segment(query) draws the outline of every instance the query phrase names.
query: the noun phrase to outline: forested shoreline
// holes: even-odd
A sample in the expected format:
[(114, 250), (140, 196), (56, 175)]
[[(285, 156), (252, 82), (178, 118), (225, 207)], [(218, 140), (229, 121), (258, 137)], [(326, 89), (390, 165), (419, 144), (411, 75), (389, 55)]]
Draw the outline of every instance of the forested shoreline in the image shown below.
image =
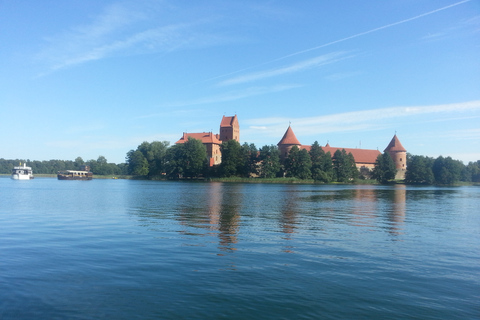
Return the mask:
[[(144, 142), (138, 146), (136, 150), (129, 150), (126, 158), (127, 174), (153, 179), (162, 178), (166, 179), (219, 178), (271, 179), (276, 178), (291, 178), (326, 183), (340, 182), (345, 183), (368, 179), (374, 179), (380, 183), (389, 183), (393, 181), (396, 173), (395, 165), (387, 151), (379, 155), (373, 170), (364, 167), (357, 169), (352, 153), (347, 154), (344, 149), (336, 151), (333, 155), (328, 152), (324, 152), (318, 142), (314, 142), (309, 151), (294, 146), (286, 158), (282, 160), (277, 145), (266, 145), (259, 149), (253, 144), (244, 143), (243, 145), (234, 140), (225, 141), (221, 146), (222, 162), (219, 166), (209, 167), (206, 155), (206, 148), (200, 140), (189, 139), (184, 143), (171, 146), (165, 141)], [(450, 185), (461, 182), (480, 182), (480, 160), (466, 164), (460, 161), (447, 157), (440, 156), (436, 158), (407, 154), (407, 168), (404, 182), (409, 184), (440, 185)]]
[[(13, 167), (25, 163), (37, 174), (54, 174), (62, 170), (78, 170), (83, 165), (88, 165), (93, 174), (101, 176), (113, 175), (117, 176), (126, 175), (144, 179), (194, 179), (237, 178), (265, 180), (279, 178), (285, 178), (326, 183), (352, 183), (360, 180), (373, 179), (381, 183), (391, 183), (394, 179), (396, 171), (393, 161), (387, 151), (379, 155), (373, 170), (364, 167), (357, 168), (352, 154), (338, 149), (333, 155), (324, 151), (317, 141), (312, 145), (310, 151), (294, 146), (283, 160), (276, 145), (265, 145), (259, 149), (253, 144), (244, 143), (243, 145), (234, 140), (225, 141), (221, 146), (222, 162), (216, 166), (209, 166), (205, 147), (200, 140), (190, 138), (184, 143), (170, 146), (168, 141), (143, 142), (134, 150), (130, 150), (126, 155), (126, 162), (121, 164), (109, 163), (104, 156), (85, 161), (80, 156), (73, 160), (52, 160), (44, 161), (16, 159), (12, 160), (0, 159), (0, 174), (10, 174)], [(441, 185), (451, 185), (461, 182), (480, 182), (480, 160), (466, 164), (458, 160), (441, 156), (437, 158), (407, 154), (407, 168), (404, 182), (408, 184)]]
[(34, 174), (55, 174), (59, 171), (66, 170), (80, 170), (81, 165), (88, 165), (93, 174), (98, 175), (122, 175), (127, 173), (126, 163), (119, 164), (109, 163), (105, 157), (99, 156), (97, 160), (91, 160), (85, 161), (80, 157), (78, 157), (74, 160), (53, 160), (43, 161), (24, 159), (7, 160), (0, 157), (0, 174), (10, 174), (14, 166), (22, 165), (25, 163), (32, 168)]

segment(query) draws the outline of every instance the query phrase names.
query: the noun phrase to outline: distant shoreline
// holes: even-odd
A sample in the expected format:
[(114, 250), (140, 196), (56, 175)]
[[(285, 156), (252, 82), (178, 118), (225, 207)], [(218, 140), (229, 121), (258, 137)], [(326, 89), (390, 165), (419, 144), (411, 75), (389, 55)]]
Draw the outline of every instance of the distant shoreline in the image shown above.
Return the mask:
[[(408, 184), (400, 180), (397, 180), (387, 184), (381, 184), (374, 180), (357, 180), (351, 183), (345, 183), (333, 182), (329, 183), (317, 182), (313, 180), (304, 180), (292, 178), (216, 178), (186, 179), (155, 179), (155, 176), (151, 179), (136, 176), (126, 175), (118, 175), (120, 176), (108, 175), (104, 176), (100, 175), (94, 175), (93, 179), (141, 180), (160, 181), (171, 181), (194, 182), (203, 182), (208, 183), (212, 182), (235, 183), (254, 183), (277, 184), (301, 184), (324, 185), (380, 185), (378, 186), (399, 185), (426, 186), (444, 186), (448, 187), (469, 186), (480, 186), (480, 183), (472, 182), (461, 182), (450, 185), (430, 185)], [(56, 178), (57, 174), (34, 174), (34, 177), (39, 178)], [(10, 174), (0, 174), (0, 177), (10, 177)]]

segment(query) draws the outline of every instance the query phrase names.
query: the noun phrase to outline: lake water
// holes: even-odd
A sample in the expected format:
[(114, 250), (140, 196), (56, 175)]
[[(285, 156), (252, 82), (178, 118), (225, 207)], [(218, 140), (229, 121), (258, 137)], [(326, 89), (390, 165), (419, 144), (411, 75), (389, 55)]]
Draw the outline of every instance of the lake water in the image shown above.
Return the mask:
[(292, 185), (137, 181), (121, 180), (61, 181), (49, 178), (37, 178), (31, 181), (14, 181), (3, 176), (0, 180), (0, 319), (480, 319), (480, 187), (451, 187)]

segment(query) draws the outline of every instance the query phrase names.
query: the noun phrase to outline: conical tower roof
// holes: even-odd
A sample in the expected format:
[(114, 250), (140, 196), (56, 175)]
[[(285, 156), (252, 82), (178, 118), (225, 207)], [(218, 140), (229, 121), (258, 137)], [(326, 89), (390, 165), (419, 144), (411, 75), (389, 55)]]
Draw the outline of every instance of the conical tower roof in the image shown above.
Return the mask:
[(406, 149), (403, 147), (395, 133), (395, 135), (394, 136), (387, 147), (384, 151), (402, 152), (406, 152)]
[(301, 145), (301, 143), (299, 142), (290, 126), (289, 126), (283, 137), (277, 145)]

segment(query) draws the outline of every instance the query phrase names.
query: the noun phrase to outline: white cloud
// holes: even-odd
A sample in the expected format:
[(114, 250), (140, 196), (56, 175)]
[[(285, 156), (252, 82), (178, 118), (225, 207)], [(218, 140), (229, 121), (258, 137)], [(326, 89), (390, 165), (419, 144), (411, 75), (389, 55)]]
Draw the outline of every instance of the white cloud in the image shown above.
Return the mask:
[(462, 139), (463, 140), (475, 140), (480, 141), (480, 128), (475, 128), (477, 129), (470, 129), (458, 130), (450, 131), (443, 135), (441, 135), (445, 138), (448, 138), (454, 140)]
[(36, 56), (37, 60), (46, 64), (48, 69), (48, 73), (68, 67), (117, 55), (144, 54), (154, 52), (170, 52), (184, 47), (213, 45), (226, 40), (216, 35), (202, 33), (199, 26), (209, 22), (201, 19), (184, 23), (162, 24), (159, 13), (148, 12), (148, 8), (139, 5), (130, 7), (126, 4), (118, 4), (109, 7), (101, 14), (95, 18), (88, 24), (74, 27), (60, 34), (47, 38), (47, 43), (44, 49)]
[[(277, 85), (266, 87), (250, 87), (244, 90), (231, 91), (221, 94), (215, 95), (208, 97), (185, 101), (181, 101), (168, 104), (162, 105), (161, 108), (176, 108), (196, 105), (209, 104), (231, 101), (237, 100), (260, 95), (288, 90), (300, 87), (300, 85), (294, 84), (286, 84), (282, 85)], [(152, 114), (134, 117), (138, 119), (143, 118), (158, 117), (166, 114), (164, 112), (161, 112)]]
[(240, 76), (225, 80), (219, 83), (220, 86), (224, 86), (237, 84), (255, 81), (267, 78), (303, 71), (308, 69), (315, 68), (325, 65), (337, 62), (344, 59), (350, 58), (353, 56), (346, 56), (346, 52), (334, 52), (327, 54), (323, 55), (310, 59), (306, 60), (287, 66), (275, 69), (252, 73), (246, 75)]
[[(276, 136), (285, 131), (286, 126), (290, 121), (297, 134), (304, 135), (317, 134), (333, 132), (347, 132), (373, 130), (384, 128), (389, 125), (388, 120), (391, 119), (409, 118), (422, 115), (445, 114), (455, 113), (455, 114), (478, 111), (480, 110), (480, 100), (467, 102), (439, 105), (423, 106), (393, 107), (360, 111), (341, 113), (323, 116), (303, 118), (279, 118), (281, 117), (267, 118), (247, 119), (243, 121), (249, 126), (250, 130), (254, 130), (258, 127), (268, 127), (268, 131), (272, 136)], [(478, 134), (478, 130), (470, 130), (468, 134), (473, 135)], [(470, 115), (470, 118), (478, 117), (478, 114)], [(466, 134), (465, 130), (462, 134)]]

